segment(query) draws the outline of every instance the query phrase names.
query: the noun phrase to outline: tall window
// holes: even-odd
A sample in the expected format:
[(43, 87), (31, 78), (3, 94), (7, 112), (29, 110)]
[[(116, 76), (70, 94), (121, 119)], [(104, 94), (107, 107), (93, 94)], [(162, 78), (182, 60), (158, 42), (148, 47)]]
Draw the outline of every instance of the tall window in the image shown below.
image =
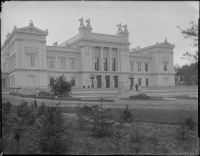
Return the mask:
[(112, 62), (112, 71), (115, 71), (115, 59), (113, 57)]
[(64, 59), (60, 59), (60, 68), (63, 69), (65, 68), (65, 60)]
[(75, 60), (73, 59), (71, 59), (71, 69), (75, 69)]
[(148, 64), (145, 64), (145, 71), (148, 71)]
[(141, 79), (138, 79), (138, 85), (141, 86)]
[(71, 83), (72, 86), (75, 86), (75, 78), (72, 78)]
[(138, 71), (141, 71), (141, 63), (138, 63)]
[(29, 56), (29, 67), (33, 67), (34, 65), (34, 56)]
[(49, 68), (54, 68), (54, 59), (53, 58), (49, 58)]
[(167, 64), (165, 62), (164, 67), (164, 71), (167, 71)]
[(132, 61), (130, 64), (130, 70), (133, 71), (134, 69), (133, 70), (134, 64)]
[(99, 58), (95, 58), (95, 70), (98, 71), (99, 69)]
[(107, 58), (104, 58), (104, 71), (107, 71)]
[(50, 86), (53, 86), (54, 82), (54, 78), (50, 78)]
[(148, 86), (148, 79), (146, 79), (146, 86)]

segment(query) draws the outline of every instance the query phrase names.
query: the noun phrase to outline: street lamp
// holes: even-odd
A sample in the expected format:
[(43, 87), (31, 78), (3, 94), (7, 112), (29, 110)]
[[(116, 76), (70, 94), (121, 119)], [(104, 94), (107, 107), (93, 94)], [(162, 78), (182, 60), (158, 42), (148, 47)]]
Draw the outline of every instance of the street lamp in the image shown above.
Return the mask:
[(130, 78), (130, 84), (131, 82), (130, 89), (131, 90), (133, 90), (133, 83), (134, 75), (132, 74), (131, 73), (128, 77), (129, 80)]
[(91, 88), (94, 88), (93, 79), (96, 77), (94, 76), (96, 75), (92, 74), (88, 76), (90, 77), (88, 78), (92, 79), (92, 83)]

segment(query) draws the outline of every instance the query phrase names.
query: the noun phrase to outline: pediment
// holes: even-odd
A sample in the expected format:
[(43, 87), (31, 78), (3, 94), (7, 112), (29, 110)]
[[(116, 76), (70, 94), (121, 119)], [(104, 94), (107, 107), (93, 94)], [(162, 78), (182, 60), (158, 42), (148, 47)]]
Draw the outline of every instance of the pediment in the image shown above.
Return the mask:
[(157, 46), (159, 47), (168, 48), (173, 48), (175, 47), (171, 44), (167, 42), (163, 42), (165, 43), (161, 43)]
[(46, 31), (44, 31), (33, 26), (29, 26), (29, 27), (20, 28), (16, 30), (16, 32), (27, 33), (33, 33), (43, 35), (47, 35), (48, 33), (47, 29)]

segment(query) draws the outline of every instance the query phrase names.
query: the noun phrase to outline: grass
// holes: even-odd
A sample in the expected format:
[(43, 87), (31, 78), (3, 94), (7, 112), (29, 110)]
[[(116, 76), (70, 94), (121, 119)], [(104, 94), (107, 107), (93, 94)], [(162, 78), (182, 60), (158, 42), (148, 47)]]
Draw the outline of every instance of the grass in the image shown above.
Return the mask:
[(198, 100), (198, 98), (186, 96), (171, 96), (168, 98), (174, 98), (184, 100)]
[[(70, 146), (70, 150), (65, 154), (74, 155), (86, 154), (87, 152), (86, 146), (86, 142), (89, 142), (95, 149), (89, 154), (96, 155), (111, 155), (115, 154), (128, 155), (132, 154), (135, 155), (135, 151), (130, 149), (130, 145), (134, 147), (137, 146), (142, 150), (138, 154), (144, 155), (148, 154), (155, 155), (154, 144), (152, 138), (154, 134), (158, 140), (158, 144), (156, 154), (163, 155), (168, 155), (166, 154), (175, 155), (179, 154), (184, 155), (193, 155), (198, 154), (198, 134), (197, 130), (188, 132), (188, 139), (181, 141), (176, 139), (176, 130), (178, 127), (178, 125), (160, 124), (153, 123), (147, 122), (138, 122), (140, 141), (139, 143), (133, 143), (128, 139), (130, 138), (129, 133), (125, 135), (121, 141), (120, 147), (120, 151), (116, 151), (113, 143), (111, 142), (114, 138), (97, 138), (90, 135), (90, 128), (86, 128), (81, 130), (76, 127), (76, 118), (75, 114), (64, 114), (68, 119), (64, 124), (72, 123), (71, 127), (74, 137), (75, 142)], [(35, 133), (31, 131), (26, 131), (23, 137), (20, 142), (20, 148), (21, 154), (30, 154), (28, 149), (30, 144), (29, 140), (30, 134)], [(7, 150), (4, 151), (5, 154), (14, 154), (16, 149), (16, 145), (15, 140), (11, 140)], [(131, 130), (131, 123), (125, 123), (122, 128), (122, 132), (127, 132)], [(136, 127), (136, 123), (132, 123), (133, 127)], [(33, 150), (32, 154), (35, 154)]]
[(134, 101), (168, 101), (163, 98), (165, 97), (151, 97), (151, 99), (138, 99), (124, 98), (120, 98), (120, 100)]

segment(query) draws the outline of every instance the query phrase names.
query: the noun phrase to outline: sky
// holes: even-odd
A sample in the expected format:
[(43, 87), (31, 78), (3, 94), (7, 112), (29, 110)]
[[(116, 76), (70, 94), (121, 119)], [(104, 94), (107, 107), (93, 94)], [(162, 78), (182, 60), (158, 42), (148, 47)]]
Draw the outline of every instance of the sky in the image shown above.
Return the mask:
[(150, 1), (145, 2), (139, 1), (135, 2), (131, 1), (123, 1), (119, 2), (115, 1), (103, 1), (99, 2), (95, 1), (82, 1), (76, 2), (68, 1), (31, 1), (7, 1), (2, 4), (1, 25), (1, 43), (3, 46), (7, 32), (11, 33), (16, 24), (17, 28), (26, 27), (29, 25), (30, 20), (33, 20), (34, 26), (42, 30), (48, 29), (49, 34), (46, 39), (47, 41), (47, 45), (51, 45), (57, 41), (59, 45), (79, 33), (78, 29), (80, 24), (78, 21), (82, 16), (85, 22), (89, 17), (92, 28), (92, 32), (105, 34), (116, 35), (118, 29), (116, 25), (122, 22), (122, 25), (126, 24), (130, 34), (129, 35), (130, 49), (140, 46), (141, 48), (164, 42), (166, 36), (168, 43), (175, 44), (174, 53), (174, 65), (177, 64), (181, 66), (189, 62), (185, 60), (181, 59), (182, 55), (188, 51), (193, 53), (195, 49), (189, 45), (193, 41), (189, 39), (184, 39), (177, 26), (179, 26), (183, 29), (186, 29), (190, 27), (189, 23), (193, 20), (197, 22), (199, 17), (199, 2), (183, 1), (185, 2), (177, 1), (167, 1), (169, 2), (161, 1), (160, 2)]

